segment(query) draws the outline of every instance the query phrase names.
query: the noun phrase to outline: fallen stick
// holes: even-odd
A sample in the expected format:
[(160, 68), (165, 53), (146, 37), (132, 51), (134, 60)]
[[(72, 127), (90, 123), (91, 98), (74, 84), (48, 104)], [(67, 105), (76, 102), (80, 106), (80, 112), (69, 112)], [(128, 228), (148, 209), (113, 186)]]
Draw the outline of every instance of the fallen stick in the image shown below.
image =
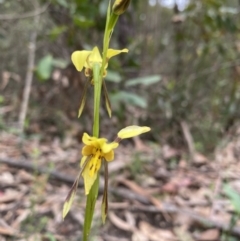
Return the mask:
[[(21, 168), (26, 170), (35, 172), (38, 174), (49, 174), (49, 178), (52, 179), (56, 179), (60, 181), (62, 181), (69, 184), (74, 184), (72, 183), (76, 180), (75, 179), (74, 177), (67, 176), (67, 175), (63, 173), (59, 173), (59, 172), (55, 170), (51, 170), (51, 168), (41, 167), (33, 164), (29, 161), (25, 160), (19, 160), (17, 161), (13, 159), (9, 158), (4, 158), (6, 159), (0, 158), (0, 163), (1, 163), (17, 168)], [(83, 186), (81, 182), (79, 186)]]

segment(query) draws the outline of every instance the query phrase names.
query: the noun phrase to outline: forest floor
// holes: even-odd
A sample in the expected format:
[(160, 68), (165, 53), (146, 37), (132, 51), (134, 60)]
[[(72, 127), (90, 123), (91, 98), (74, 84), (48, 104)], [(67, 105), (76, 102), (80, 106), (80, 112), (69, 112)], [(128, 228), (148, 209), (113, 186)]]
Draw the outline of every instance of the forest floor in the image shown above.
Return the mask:
[[(231, 241), (240, 240), (240, 223), (239, 219), (240, 209), (240, 137), (228, 140), (224, 147), (220, 148), (209, 158), (197, 153), (191, 161), (182, 150), (178, 150), (166, 145), (162, 146), (148, 142), (143, 142), (139, 137), (132, 142), (125, 141), (116, 151), (115, 160), (109, 164), (109, 211), (106, 225), (101, 224), (101, 199), (103, 187), (103, 179), (100, 180), (100, 194), (97, 202), (92, 231), (92, 240), (117, 241), (212, 241), (216, 240)], [(56, 137), (48, 141), (44, 141), (36, 135), (31, 136), (24, 140), (9, 132), (1, 131), (0, 137), (0, 241), (11, 240), (71, 240), (81, 240), (85, 204), (86, 200), (81, 181), (73, 207), (63, 222), (62, 217), (62, 205), (79, 170), (81, 140), (69, 135), (62, 139)]]

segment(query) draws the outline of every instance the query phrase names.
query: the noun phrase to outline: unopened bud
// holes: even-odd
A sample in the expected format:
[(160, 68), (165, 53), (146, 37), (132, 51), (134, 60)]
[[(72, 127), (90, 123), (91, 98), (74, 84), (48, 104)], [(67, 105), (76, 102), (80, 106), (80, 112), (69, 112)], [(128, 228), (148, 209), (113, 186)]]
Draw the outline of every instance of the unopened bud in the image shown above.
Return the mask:
[(115, 2), (112, 8), (113, 12), (117, 15), (120, 15), (124, 13), (128, 7), (130, 3), (131, 0), (115, 0)]

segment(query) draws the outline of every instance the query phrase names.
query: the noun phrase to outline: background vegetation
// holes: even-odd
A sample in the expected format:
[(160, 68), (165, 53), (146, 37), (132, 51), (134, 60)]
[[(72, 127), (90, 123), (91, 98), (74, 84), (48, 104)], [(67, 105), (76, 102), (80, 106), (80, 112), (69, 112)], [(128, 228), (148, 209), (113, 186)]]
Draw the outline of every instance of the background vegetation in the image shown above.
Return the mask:
[[(117, 48), (128, 47), (130, 51), (128, 55), (124, 55), (112, 61), (107, 79), (116, 118), (113, 128), (123, 126), (132, 122), (151, 126), (154, 130), (149, 138), (158, 142), (170, 143), (177, 146), (184, 146), (181, 122), (187, 122), (190, 128), (196, 148), (202, 151), (212, 151), (221, 138), (239, 119), (239, 73), (239, 53), (240, 49), (239, 34), (239, 2), (235, 0), (207, 0), (199, 1), (191, 0), (186, 6), (184, 10), (180, 12), (177, 0), (173, 8), (167, 8), (153, 1), (152, 6), (146, 1), (133, 1), (127, 14), (121, 17), (114, 36), (112, 47)], [(96, 44), (100, 46), (104, 28), (106, 7), (109, 0), (94, 0), (92, 5), (86, 0), (56, 0), (51, 2), (36, 0), (30, 2), (26, 0), (12, 1), (0, 0), (0, 44), (1, 62), (0, 66), (1, 78), (1, 99), (2, 113), (1, 128), (8, 128), (16, 127), (21, 102), (24, 83), (27, 67), (30, 36), (33, 31), (37, 31), (35, 67), (29, 108), (26, 123), (26, 131), (31, 132), (45, 132), (48, 126), (56, 126), (55, 132), (64, 136), (64, 130), (70, 128), (65, 119), (77, 122), (76, 116), (85, 77), (77, 72), (70, 61), (70, 54), (77, 49), (90, 49)], [(88, 121), (91, 116), (90, 105), (87, 105), (85, 112), (89, 115), (79, 122), (80, 129), (88, 129)], [(39, 15), (39, 22), (36, 27), (33, 21), (35, 10)], [(107, 119), (103, 117), (103, 124), (112, 125)], [(103, 109), (102, 116), (106, 117), (106, 113)]]

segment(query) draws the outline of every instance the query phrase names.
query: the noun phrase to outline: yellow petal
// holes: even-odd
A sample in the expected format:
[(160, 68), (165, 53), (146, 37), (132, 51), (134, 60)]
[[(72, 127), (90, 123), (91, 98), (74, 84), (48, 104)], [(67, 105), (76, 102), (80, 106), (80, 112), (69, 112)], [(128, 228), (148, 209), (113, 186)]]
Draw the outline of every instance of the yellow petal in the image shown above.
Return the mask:
[(126, 48), (122, 50), (108, 49), (107, 52), (107, 58), (110, 59), (110, 58), (123, 52), (127, 53), (128, 52), (128, 48), (127, 50)]
[(74, 65), (78, 71), (82, 71), (83, 68), (85, 64), (87, 58), (91, 53), (93, 51), (88, 51), (85, 50), (81, 51), (76, 51), (72, 53), (71, 58), (72, 61)]
[(118, 137), (122, 139), (133, 137), (149, 131), (152, 129), (146, 126), (143, 126), (143, 127), (132, 125), (134, 126), (129, 126), (123, 129), (118, 132)]
[[(89, 168), (89, 176), (90, 176), (92, 177), (96, 172), (97, 174), (98, 169), (97, 168), (101, 166), (101, 159), (99, 159), (99, 155), (96, 155), (92, 157), (90, 161)], [(100, 162), (100, 166), (99, 164)]]
[(101, 149), (104, 154), (109, 152), (114, 149), (118, 147), (119, 144), (115, 142), (111, 142), (113, 143), (106, 143), (103, 145), (102, 145)]
[(95, 46), (92, 51), (91, 55), (89, 57), (89, 61), (92, 66), (93, 64), (94, 63), (102, 63), (102, 58), (99, 51), (98, 47)]
[(108, 139), (103, 138), (99, 138), (97, 141), (98, 145), (95, 147), (102, 149), (102, 147), (106, 144), (107, 140)]
[(84, 179), (85, 193), (85, 195), (88, 195), (91, 189), (91, 188), (95, 181), (97, 177), (97, 172), (94, 173), (92, 177), (90, 174), (90, 171), (89, 170), (91, 162), (89, 162), (86, 167), (82, 174), (82, 175)]
[(106, 161), (112, 161), (114, 158), (114, 151), (113, 150), (109, 152), (105, 154), (104, 153), (104, 157)]
[(93, 154), (93, 148), (95, 147), (91, 146), (87, 146), (89, 145), (85, 146), (82, 148), (82, 155), (85, 156), (89, 156)]
[(86, 145), (92, 145), (93, 142), (96, 142), (97, 138), (96, 137), (92, 137), (90, 136), (86, 133), (84, 133), (82, 139), (83, 143)]

